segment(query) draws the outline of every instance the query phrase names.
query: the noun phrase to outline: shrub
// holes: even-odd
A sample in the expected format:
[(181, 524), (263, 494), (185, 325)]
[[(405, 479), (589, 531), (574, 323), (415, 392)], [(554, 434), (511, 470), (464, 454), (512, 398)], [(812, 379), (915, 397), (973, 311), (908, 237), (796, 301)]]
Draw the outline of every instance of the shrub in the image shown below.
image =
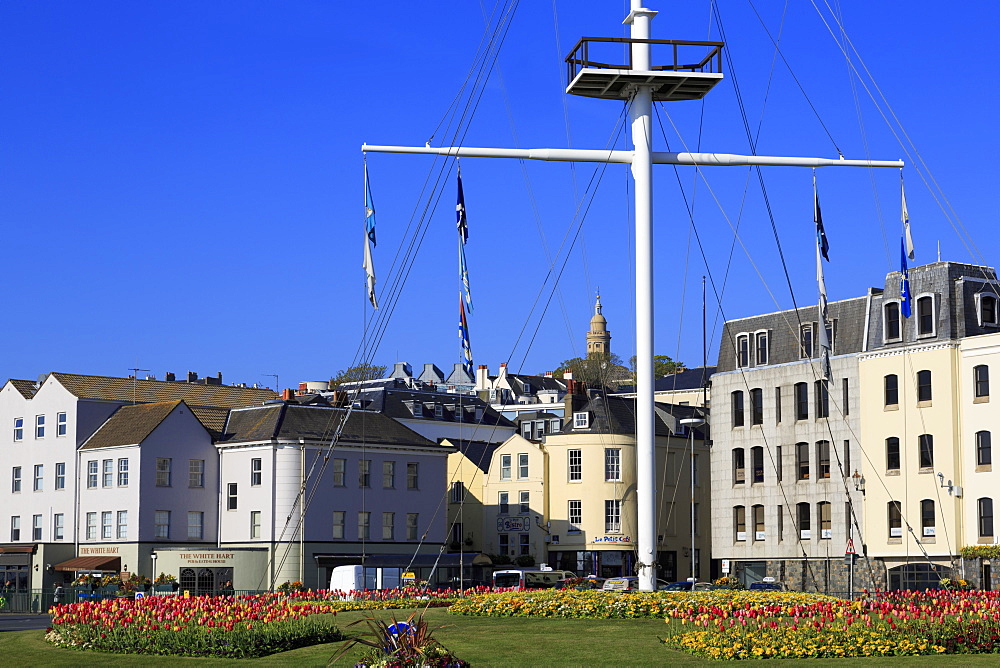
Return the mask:
[(445, 668), (465, 668), (469, 664), (456, 658), (443, 646), (432, 638), (432, 631), (421, 614), (414, 622), (415, 613), (402, 622), (398, 621), (393, 616), (390, 623), (374, 618), (367, 618), (353, 622), (350, 626), (362, 623), (367, 624), (369, 631), (346, 645), (331, 662), (334, 662), (356, 645), (361, 644), (371, 647), (363, 662), (356, 665), (371, 668), (381, 667), (404, 668), (414, 667)]

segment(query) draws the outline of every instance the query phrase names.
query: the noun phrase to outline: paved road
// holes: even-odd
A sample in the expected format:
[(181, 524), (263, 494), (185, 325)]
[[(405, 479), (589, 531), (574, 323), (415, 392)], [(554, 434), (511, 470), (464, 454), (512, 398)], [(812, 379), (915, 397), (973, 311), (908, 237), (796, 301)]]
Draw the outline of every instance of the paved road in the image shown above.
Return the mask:
[(7, 631), (34, 630), (48, 628), (51, 618), (47, 615), (34, 615), (5, 613), (0, 615), (0, 632)]

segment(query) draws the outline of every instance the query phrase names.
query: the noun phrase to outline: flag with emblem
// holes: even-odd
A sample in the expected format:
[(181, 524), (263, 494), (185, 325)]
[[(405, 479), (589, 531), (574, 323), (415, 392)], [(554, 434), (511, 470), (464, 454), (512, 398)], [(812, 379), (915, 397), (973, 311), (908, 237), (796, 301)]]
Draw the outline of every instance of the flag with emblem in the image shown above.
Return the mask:
[(460, 294), (460, 312), (459, 333), (462, 344), (463, 352), (463, 367), (470, 379), (475, 377), (474, 373), (468, 325), (462, 296)]
[(378, 305), (375, 289), (376, 280), (372, 254), (372, 249), (376, 245), (375, 222), (375, 213), (371, 193), (367, 167), (365, 162), (364, 173), (365, 207), (365, 234), (363, 267), (365, 271), (366, 277), (368, 298), (373, 307), (377, 309)]

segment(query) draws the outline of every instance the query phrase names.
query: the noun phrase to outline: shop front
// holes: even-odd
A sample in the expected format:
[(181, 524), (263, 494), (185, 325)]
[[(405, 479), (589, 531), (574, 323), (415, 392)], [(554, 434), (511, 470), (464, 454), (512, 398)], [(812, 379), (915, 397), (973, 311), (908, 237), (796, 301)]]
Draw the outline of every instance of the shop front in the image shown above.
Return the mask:
[(35, 549), (34, 545), (0, 545), (0, 586), (4, 595), (19, 592), (28, 592), (30, 588), (32, 557)]
[(186, 591), (193, 595), (216, 594), (233, 590), (242, 592), (263, 590), (267, 588), (268, 552), (266, 548), (163, 548), (154, 550), (153, 557), (157, 575), (163, 573), (174, 578), (177, 582), (179, 591)]

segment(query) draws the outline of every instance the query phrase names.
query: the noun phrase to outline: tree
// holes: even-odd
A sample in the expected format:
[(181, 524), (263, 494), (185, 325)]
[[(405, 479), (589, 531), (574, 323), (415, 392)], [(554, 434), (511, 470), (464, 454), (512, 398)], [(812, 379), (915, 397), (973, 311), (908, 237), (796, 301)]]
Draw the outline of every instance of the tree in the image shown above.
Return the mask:
[(573, 379), (583, 381), (590, 387), (597, 387), (620, 384), (623, 380), (627, 381), (628, 372), (622, 364), (622, 359), (612, 352), (611, 354), (595, 354), (586, 358), (573, 358), (563, 361), (552, 374), (557, 378), (563, 378), (566, 371), (572, 371)]
[[(685, 369), (685, 364), (682, 362), (675, 362), (669, 356), (661, 355), (654, 355), (653, 359), (654, 367), (654, 378), (660, 378), (669, 375), (675, 374)], [(636, 371), (636, 365), (637, 357), (633, 356), (630, 360), (630, 365), (634, 377)]]
[(331, 379), (330, 384), (331, 389), (339, 386), (344, 383), (371, 380), (384, 378), (387, 370), (387, 366), (363, 363), (339, 371), (335, 377)]

